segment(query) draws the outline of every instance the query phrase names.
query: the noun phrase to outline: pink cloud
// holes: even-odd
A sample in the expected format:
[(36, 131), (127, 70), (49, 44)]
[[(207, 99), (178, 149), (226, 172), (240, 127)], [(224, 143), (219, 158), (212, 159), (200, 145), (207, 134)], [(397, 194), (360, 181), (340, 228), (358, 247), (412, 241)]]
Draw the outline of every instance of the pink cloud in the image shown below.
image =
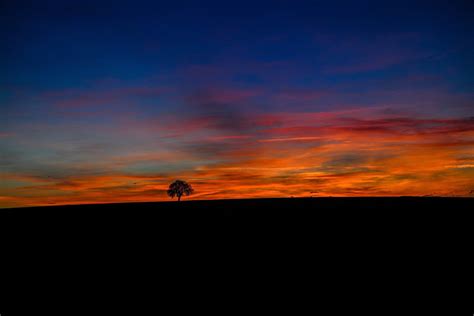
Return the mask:
[(201, 89), (198, 94), (191, 95), (186, 98), (192, 103), (210, 103), (208, 102), (217, 103), (231, 103), (242, 102), (254, 97), (258, 96), (264, 93), (263, 89), (257, 88), (235, 88), (214, 86), (213, 87)]
[(282, 102), (295, 101), (313, 101), (319, 99), (324, 96), (328, 95), (331, 92), (322, 90), (300, 89), (288, 89), (283, 91), (276, 94), (275, 97), (278, 100)]
[(332, 66), (325, 69), (326, 73), (339, 74), (364, 72), (384, 69), (399, 64), (420, 58), (426, 55), (415, 54), (400, 52), (379, 52), (381, 53), (371, 56), (367, 56), (357, 59), (352, 63), (347, 63), (341, 66)]
[(323, 69), (325, 73), (336, 74), (345, 74), (362, 72), (380, 70), (404, 63), (413, 61), (425, 58), (429, 58), (433, 55), (432, 51), (428, 51), (421, 46), (424, 40), (421, 34), (412, 32), (401, 32), (399, 33), (385, 34), (377, 36), (367, 37), (350, 37), (352, 36), (334, 38), (329, 36), (319, 35), (315, 37), (315, 41), (320, 45), (325, 48), (328, 61), (335, 57), (340, 58), (336, 64), (330, 64)]

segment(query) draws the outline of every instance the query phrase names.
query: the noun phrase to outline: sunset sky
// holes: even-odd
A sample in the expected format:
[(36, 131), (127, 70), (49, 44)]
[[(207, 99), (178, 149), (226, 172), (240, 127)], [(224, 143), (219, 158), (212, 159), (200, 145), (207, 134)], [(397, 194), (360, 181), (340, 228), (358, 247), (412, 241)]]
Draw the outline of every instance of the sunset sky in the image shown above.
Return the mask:
[(432, 1), (255, 1), (248, 1), (6, 1), (0, 5), (0, 200), (0, 207), (38, 205), (169, 200), (165, 191), (173, 179), (183, 179), (192, 184), (196, 192), (189, 199), (275, 197), (440, 195), (474, 196), (474, 117), (474, 6), (468, 1), (445, 1), (442, 5)]

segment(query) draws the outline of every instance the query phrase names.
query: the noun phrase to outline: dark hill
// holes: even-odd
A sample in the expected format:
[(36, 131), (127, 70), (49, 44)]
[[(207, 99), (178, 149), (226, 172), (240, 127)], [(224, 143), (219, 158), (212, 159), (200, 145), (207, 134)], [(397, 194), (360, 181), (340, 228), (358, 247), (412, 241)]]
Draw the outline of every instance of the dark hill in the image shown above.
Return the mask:
[(274, 223), (285, 229), (291, 225), (303, 227), (314, 227), (321, 231), (340, 230), (359, 232), (377, 230), (383, 231), (393, 229), (401, 230), (409, 228), (421, 230), (428, 229), (433, 225), (462, 225), (474, 210), (474, 198), (409, 197), (381, 197), (379, 198), (289, 198), (267, 199), (213, 200), (192, 201), (74, 205), (4, 209), (0, 210), (0, 228), (4, 233), (8, 231), (10, 236), (41, 238), (46, 235), (54, 233), (60, 236), (77, 235), (86, 238), (91, 235), (111, 234), (115, 236), (150, 234), (181, 230), (186, 234), (191, 232), (204, 233), (209, 230), (223, 230), (226, 234), (232, 231), (238, 233), (245, 227), (258, 226), (263, 229), (272, 228)]
[[(310, 287), (319, 289), (319, 300), (336, 307), (344, 306), (366, 311), (376, 301), (384, 306), (384, 311), (400, 304), (399, 288), (403, 289), (403, 303), (418, 315), (422, 315), (427, 305), (440, 301), (431, 299), (442, 289), (461, 289), (455, 280), (465, 280), (467, 269), (461, 269), (471, 255), (470, 239), (474, 199), (401, 197), (397, 198), (300, 198), (168, 202), (38, 207), (0, 210), (0, 238), (2, 242), (2, 297), (6, 303), (5, 315), (21, 315), (21, 308), (47, 303), (47, 312), (60, 301), (69, 302), (68, 310), (81, 305), (86, 297), (92, 294), (101, 302), (107, 293), (112, 295), (108, 305), (118, 308), (135, 296), (160, 309), (165, 303), (177, 308), (231, 310), (245, 302), (261, 301), (263, 294), (285, 301), (294, 294), (296, 299), (313, 303), (314, 293)], [(280, 309), (280, 303), (270, 298), (264, 305)], [(287, 311), (294, 311), (300, 304), (287, 303)], [(420, 293), (425, 293), (430, 300), (420, 301)], [(54, 295), (47, 290), (52, 284), (55, 290)], [(412, 303), (417, 303), (420, 309), (413, 310)], [(458, 302), (464, 296), (456, 295)], [(216, 302), (224, 303), (223, 309)]]

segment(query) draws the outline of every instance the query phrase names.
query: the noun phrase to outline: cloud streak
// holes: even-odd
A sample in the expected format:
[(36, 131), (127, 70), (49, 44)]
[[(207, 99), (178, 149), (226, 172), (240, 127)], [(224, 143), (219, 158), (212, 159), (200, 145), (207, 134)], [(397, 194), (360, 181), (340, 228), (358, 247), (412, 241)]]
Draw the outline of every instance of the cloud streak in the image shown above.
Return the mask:
[[(115, 158), (109, 157), (94, 166), (89, 163), (83, 168), (74, 160), (63, 164), (64, 171), (71, 167), (72, 172), (55, 172), (53, 178), (47, 175), (48, 165), (39, 163), (36, 174), (31, 173), (32, 162), (7, 158), (9, 171), (3, 178), (0, 203), (4, 206), (39, 205), (66, 203), (91, 203), (157, 200), (167, 199), (164, 193), (168, 183), (178, 176), (189, 180), (197, 190), (194, 199), (207, 198), (302, 196), (421, 195), (467, 195), (468, 189), (474, 187), (474, 170), (471, 161), (474, 156), (474, 118), (434, 118), (388, 115), (379, 109), (367, 108), (328, 112), (251, 113), (235, 109), (232, 104), (214, 102), (212, 98), (193, 98), (188, 105), (196, 110), (186, 115), (174, 117), (172, 123), (167, 119), (158, 124), (156, 120), (142, 121), (140, 125), (134, 123), (135, 133), (139, 125), (148, 136), (150, 130), (176, 136), (160, 138), (167, 151), (137, 146), (134, 154), (119, 148)], [(81, 149), (84, 160), (94, 154), (100, 157), (104, 152), (89, 146)], [(175, 159), (178, 169), (170, 167), (169, 162)], [(187, 159), (192, 163), (185, 165)]]

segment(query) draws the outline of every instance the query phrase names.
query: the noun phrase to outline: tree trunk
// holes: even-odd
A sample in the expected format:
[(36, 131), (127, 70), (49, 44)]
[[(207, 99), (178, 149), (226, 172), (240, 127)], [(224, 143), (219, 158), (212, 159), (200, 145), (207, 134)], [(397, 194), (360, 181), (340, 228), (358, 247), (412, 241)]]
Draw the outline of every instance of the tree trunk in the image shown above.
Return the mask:
[(178, 195), (178, 203), (180, 201), (181, 197), (181, 195)]

